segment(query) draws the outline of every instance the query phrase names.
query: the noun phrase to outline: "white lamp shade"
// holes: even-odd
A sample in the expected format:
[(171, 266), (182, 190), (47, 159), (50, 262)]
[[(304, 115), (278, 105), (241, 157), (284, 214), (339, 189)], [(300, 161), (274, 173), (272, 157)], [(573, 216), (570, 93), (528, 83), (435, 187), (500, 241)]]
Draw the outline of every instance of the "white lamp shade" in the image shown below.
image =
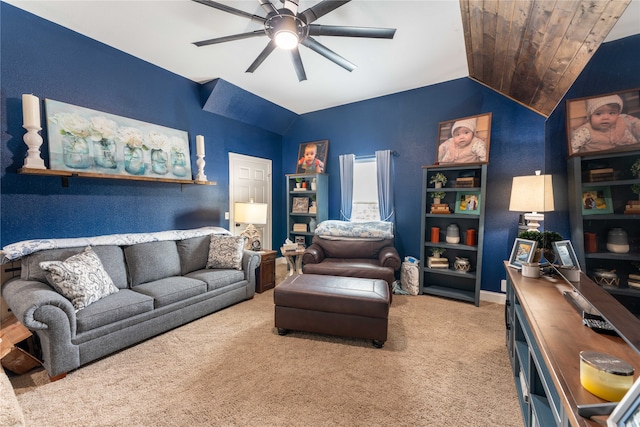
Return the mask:
[(513, 177), (509, 209), (510, 211), (527, 212), (548, 212), (554, 210), (554, 201), (552, 179), (552, 175), (533, 175), (525, 176)]
[(253, 224), (267, 224), (267, 210), (268, 204), (261, 203), (235, 202), (234, 219), (236, 223)]

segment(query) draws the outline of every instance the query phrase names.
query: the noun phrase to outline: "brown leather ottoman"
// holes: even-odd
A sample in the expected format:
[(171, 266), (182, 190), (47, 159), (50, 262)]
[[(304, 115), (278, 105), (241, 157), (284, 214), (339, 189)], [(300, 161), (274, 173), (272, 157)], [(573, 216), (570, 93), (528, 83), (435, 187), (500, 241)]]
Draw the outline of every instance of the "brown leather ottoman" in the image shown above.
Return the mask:
[(390, 297), (388, 284), (383, 280), (308, 274), (289, 276), (274, 289), (275, 315), (275, 324), (280, 335), (284, 335), (290, 330), (294, 330), (358, 338), (371, 339), (375, 347), (382, 348), (387, 338)]

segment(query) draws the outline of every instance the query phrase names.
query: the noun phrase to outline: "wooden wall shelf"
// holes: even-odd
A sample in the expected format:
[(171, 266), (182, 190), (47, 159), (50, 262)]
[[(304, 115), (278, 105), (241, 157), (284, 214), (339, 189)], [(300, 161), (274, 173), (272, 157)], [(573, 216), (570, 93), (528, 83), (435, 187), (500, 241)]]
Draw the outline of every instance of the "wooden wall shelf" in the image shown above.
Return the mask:
[(111, 179), (128, 180), (154, 182), (158, 182), (182, 184), (216, 185), (218, 183), (211, 181), (184, 180), (164, 178), (159, 178), (144, 176), (131, 176), (104, 174), (87, 172), (75, 172), (59, 170), (28, 168), (22, 168), (18, 170), (18, 174), (49, 176), (60, 176), (63, 180), (63, 186), (67, 186), (69, 184), (64, 182), (70, 177), (101, 179)]

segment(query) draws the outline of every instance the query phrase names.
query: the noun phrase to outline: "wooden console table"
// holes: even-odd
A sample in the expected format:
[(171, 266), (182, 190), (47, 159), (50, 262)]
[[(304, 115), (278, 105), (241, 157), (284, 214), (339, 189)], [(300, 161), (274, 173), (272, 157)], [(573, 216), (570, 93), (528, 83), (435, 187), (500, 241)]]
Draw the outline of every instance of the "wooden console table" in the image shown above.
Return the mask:
[[(590, 350), (612, 355), (628, 362), (635, 368), (635, 379), (640, 375), (640, 355), (620, 337), (599, 334), (583, 325), (581, 315), (563, 296), (562, 290), (572, 291), (571, 286), (559, 278), (543, 277), (536, 279), (523, 277), (519, 271), (510, 267), (505, 263), (507, 274), (507, 296), (505, 314), (507, 346), (522, 410), (525, 426), (597, 426), (601, 424), (578, 415), (578, 405), (607, 403), (581, 387), (579, 371), (579, 353), (583, 350)], [(583, 273), (579, 287), (588, 286), (590, 281)]]

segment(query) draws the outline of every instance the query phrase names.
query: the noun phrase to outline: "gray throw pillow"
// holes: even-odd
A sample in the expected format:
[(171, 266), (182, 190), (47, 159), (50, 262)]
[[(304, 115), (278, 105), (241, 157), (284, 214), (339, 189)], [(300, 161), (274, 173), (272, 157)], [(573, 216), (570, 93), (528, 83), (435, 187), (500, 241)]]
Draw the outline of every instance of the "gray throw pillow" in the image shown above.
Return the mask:
[(63, 261), (44, 261), (40, 263), (40, 267), (45, 270), (47, 279), (52, 286), (60, 293), (70, 300), (77, 312), (102, 298), (119, 291), (105, 270), (102, 263), (91, 247), (87, 247), (82, 253), (70, 257)]
[(209, 249), (209, 254), (206, 268), (212, 269), (214, 268), (223, 269), (233, 269), (242, 270), (242, 261), (245, 242), (245, 237), (239, 236), (223, 236), (211, 235)]

